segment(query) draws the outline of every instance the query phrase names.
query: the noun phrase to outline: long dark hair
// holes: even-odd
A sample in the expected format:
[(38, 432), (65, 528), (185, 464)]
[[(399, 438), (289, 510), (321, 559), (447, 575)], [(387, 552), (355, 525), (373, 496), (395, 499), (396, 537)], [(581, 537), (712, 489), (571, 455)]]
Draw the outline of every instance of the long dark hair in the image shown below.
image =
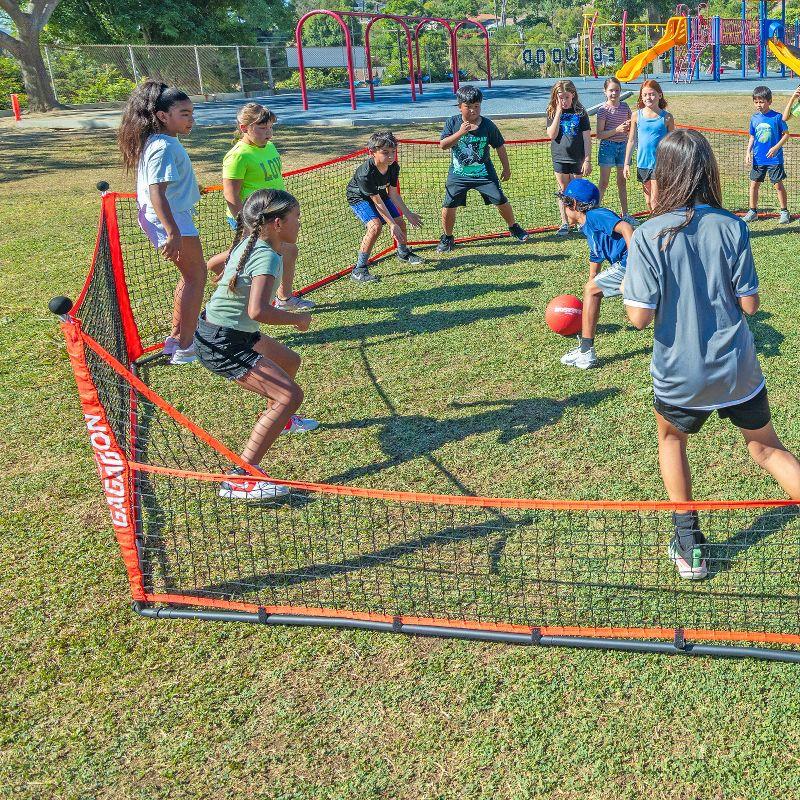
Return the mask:
[(137, 168), (139, 160), (149, 136), (161, 132), (162, 126), (155, 112), (161, 111), (166, 112), (176, 103), (190, 100), (189, 96), (181, 90), (156, 81), (146, 80), (135, 88), (131, 94), (124, 109), (118, 136), (118, 142), (126, 170), (130, 171)]
[(655, 170), (653, 176), (657, 187), (656, 200), (652, 215), (657, 216), (679, 209), (686, 208), (685, 219), (679, 225), (661, 230), (658, 238), (665, 237), (660, 248), (665, 251), (678, 231), (690, 224), (693, 218), (696, 205), (705, 204), (717, 208), (722, 208), (722, 195), (719, 168), (713, 151), (708, 141), (699, 131), (678, 129), (667, 134), (658, 144)]
[(241, 211), (237, 217), (237, 226), (230, 252), (242, 241), (246, 230), (249, 234), (248, 241), (240, 258), (237, 267), (228, 284), (229, 292), (236, 294), (236, 283), (260, 236), (263, 226), (277, 219), (283, 219), (295, 208), (299, 206), (297, 199), (291, 194), (283, 190), (263, 189), (255, 192), (248, 197)]

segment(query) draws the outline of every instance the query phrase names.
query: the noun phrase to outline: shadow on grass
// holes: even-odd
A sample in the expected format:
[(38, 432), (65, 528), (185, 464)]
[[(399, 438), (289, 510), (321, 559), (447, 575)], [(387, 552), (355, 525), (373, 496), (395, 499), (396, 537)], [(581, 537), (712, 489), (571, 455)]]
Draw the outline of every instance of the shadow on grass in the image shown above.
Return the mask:
[(766, 357), (773, 357), (781, 354), (780, 347), (786, 337), (765, 321), (772, 316), (769, 312), (759, 311), (756, 314), (748, 318), (748, 323), (753, 334), (757, 352)]
[[(794, 505), (781, 507), (769, 508), (756, 518), (750, 526), (734, 535), (724, 542), (710, 544), (708, 561), (709, 569), (708, 576), (709, 580), (735, 566), (735, 561), (750, 548), (756, 545), (769, 536), (781, 530), (794, 520), (800, 513), (800, 507)], [(790, 570), (792, 575), (796, 574), (796, 568)]]

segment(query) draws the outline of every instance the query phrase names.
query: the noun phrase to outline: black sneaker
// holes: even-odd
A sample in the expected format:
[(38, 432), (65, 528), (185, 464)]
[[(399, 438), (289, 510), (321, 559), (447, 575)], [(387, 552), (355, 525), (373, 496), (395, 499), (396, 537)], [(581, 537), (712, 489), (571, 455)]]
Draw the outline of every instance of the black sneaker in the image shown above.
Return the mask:
[(668, 549), (668, 555), (675, 565), (681, 578), (692, 580), (698, 580), (706, 577), (708, 573), (706, 561), (707, 555), (707, 545), (706, 540), (700, 530), (697, 512), (673, 513), (673, 523), (675, 531), (670, 541)]
[(380, 280), (379, 276), (377, 276), (369, 272), (368, 268), (357, 268), (352, 271), (350, 276), (352, 281), (365, 283), (370, 282), (376, 282)]
[(449, 236), (445, 234), (441, 234), (440, 241), (437, 247), (437, 253), (445, 253), (449, 252), (453, 250), (455, 246), (455, 240), (453, 236)]
[(529, 234), (517, 223), (513, 223), (515, 224), (509, 227), (509, 231), (512, 236), (520, 242), (525, 242), (529, 239)]
[(415, 265), (424, 263), (424, 259), (419, 255), (409, 248), (402, 252), (398, 249), (397, 254), (398, 260), (405, 263)]

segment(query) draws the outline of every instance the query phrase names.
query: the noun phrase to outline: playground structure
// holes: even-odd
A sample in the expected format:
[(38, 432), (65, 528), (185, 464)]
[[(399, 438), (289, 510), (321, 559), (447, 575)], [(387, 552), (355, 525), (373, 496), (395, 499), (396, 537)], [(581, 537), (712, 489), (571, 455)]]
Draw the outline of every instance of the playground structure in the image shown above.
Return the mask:
[(351, 108), (356, 110), (355, 71), (353, 61), (353, 38), (346, 20), (365, 21), (364, 36), (368, 86), (371, 100), (375, 100), (370, 43), (371, 30), (376, 22), (384, 20), (396, 23), (403, 31), (411, 97), (412, 102), (416, 101), (417, 94), (423, 94), (419, 36), (428, 25), (439, 25), (448, 33), (450, 62), (454, 94), (459, 88), (458, 32), (467, 26), (473, 26), (483, 34), (487, 79), (487, 85), (491, 88), (491, 68), (489, 35), (483, 24), (476, 20), (466, 19), (450, 19), (438, 17), (424, 17), (378, 13), (318, 9), (310, 11), (301, 17), (296, 25), (296, 41), (301, 94), (304, 110), (308, 110), (308, 96), (303, 51), (302, 31), (308, 20), (320, 14), (334, 19), (343, 31), (347, 64), (348, 80)]
[[(701, 3), (693, 15), (685, 4), (677, 5), (674, 16), (665, 23), (630, 23), (625, 11), (620, 22), (602, 20), (597, 12), (584, 15), (580, 64), (582, 76), (598, 77), (598, 61), (614, 62), (615, 57), (603, 59), (603, 33), (609, 30), (619, 30), (619, 60), (622, 64), (616, 71), (617, 78), (624, 82), (636, 80), (648, 65), (660, 57), (669, 54), (671, 79), (676, 83), (688, 83), (701, 78), (701, 71), (717, 82), (723, 75), (723, 47), (740, 47), (740, 75), (746, 79), (749, 73), (749, 48), (754, 48), (757, 76), (765, 80), (769, 74), (768, 54), (772, 54), (780, 64), (779, 76), (785, 77), (787, 67), (800, 66), (799, 53), (792, 53), (791, 46), (800, 44), (800, 20), (796, 20), (790, 29), (786, 22), (786, 1), (780, 0), (780, 16), (770, 17), (770, 3), (766, 0), (742, 0), (740, 17), (732, 18), (708, 15), (708, 3)], [(654, 34), (661, 34), (660, 38), (646, 50), (632, 56), (629, 51), (630, 33), (642, 30), (650, 37)], [(711, 54), (706, 68), (700, 69), (705, 53)], [(749, 17), (749, 7), (757, 5), (757, 17)]]

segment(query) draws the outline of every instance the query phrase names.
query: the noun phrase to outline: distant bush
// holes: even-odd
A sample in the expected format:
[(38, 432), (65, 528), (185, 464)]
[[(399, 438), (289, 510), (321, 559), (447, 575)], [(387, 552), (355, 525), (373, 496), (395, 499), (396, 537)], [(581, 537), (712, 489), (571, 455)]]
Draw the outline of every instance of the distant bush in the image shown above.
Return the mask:
[(22, 107), (27, 107), (27, 96), (24, 90), (24, 86), (20, 69), (18, 63), (13, 59), (9, 57), (0, 57), (0, 109), (5, 110), (11, 108), (10, 95), (16, 93), (19, 97), (19, 102)]
[[(319, 89), (336, 87), (347, 84), (348, 77), (346, 68), (316, 69), (305, 69), (306, 83), (308, 89)], [(275, 84), (276, 89), (295, 90), (300, 88), (300, 84), (299, 71), (294, 71), (290, 77)]]
[(134, 88), (136, 84), (124, 75), (114, 66), (87, 55), (78, 50), (64, 50), (51, 48), (50, 52), (59, 102), (70, 104), (82, 104), (107, 101), (126, 100)]

